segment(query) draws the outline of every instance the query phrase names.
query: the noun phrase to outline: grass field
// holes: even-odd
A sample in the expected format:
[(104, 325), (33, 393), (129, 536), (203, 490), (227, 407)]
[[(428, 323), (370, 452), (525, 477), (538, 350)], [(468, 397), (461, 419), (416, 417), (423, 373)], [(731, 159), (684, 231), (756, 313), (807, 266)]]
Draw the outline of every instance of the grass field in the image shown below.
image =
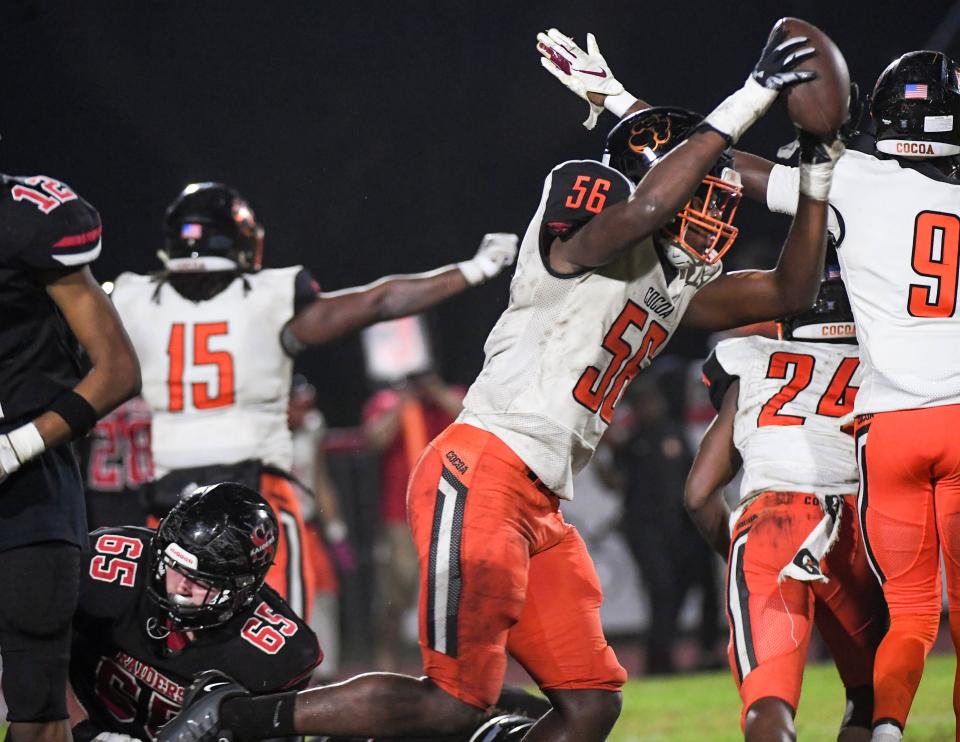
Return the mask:
[[(742, 739), (739, 727), (739, 698), (729, 671), (680, 676), (669, 679), (633, 680), (624, 688), (624, 707), (621, 717), (609, 739), (613, 742), (732, 742)], [(946, 742), (954, 739), (954, 723), (952, 697), (955, 662), (952, 656), (932, 655), (928, 660), (921, 685), (911, 712), (905, 738), (906, 742)], [(797, 720), (798, 737), (801, 742), (824, 742), (835, 739), (844, 704), (842, 688), (836, 671), (831, 664), (807, 666)]]
[[(629, 682), (624, 691), (624, 706), (622, 715), (609, 739), (613, 742), (735, 742), (742, 740), (739, 728), (739, 699), (732, 679), (728, 671), (678, 676), (670, 679), (636, 680)], [(911, 713), (905, 737), (906, 742), (947, 742), (954, 739), (954, 721), (952, 707), (952, 692), (955, 662), (952, 656), (938, 655), (928, 659), (921, 685)], [(825, 742), (835, 739), (844, 704), (840, 681), (832, 665), (808, 665), (797, 721), (798, 735), (800, 742)], [(0, 723), (0, 742), (4, 741), (5, 727)]]

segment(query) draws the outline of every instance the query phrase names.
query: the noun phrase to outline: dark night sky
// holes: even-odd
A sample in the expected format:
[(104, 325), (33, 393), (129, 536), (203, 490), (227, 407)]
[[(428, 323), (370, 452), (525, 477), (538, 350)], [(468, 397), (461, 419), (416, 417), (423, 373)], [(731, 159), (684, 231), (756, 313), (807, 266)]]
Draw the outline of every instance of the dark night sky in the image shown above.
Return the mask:
[[(0, 4), (0, 169), (19, 174), (42, 172), (69, 182), (102, 211), (105, 252), (94, 268), (101, 281), (124, 270), (153, 271), (163, 209), (187, 181), (224, 180), (244, 193), (266, 228), (266, 267), (304, 263), (328, 290), (361, 284), (388, 273), (418, 271), (470, 257), (484, 231), (523, 231), (538, 201), (543, 177), (557, 161), (600, 154), (609, 117), (592, 133), (579, 126), (587, 107), (541, 70), (534, 46), (537, 31), (554, 26), (582, 41), (593, 30), (612, 69), (629, 90), (654, 103), (682, 105), (705, 112), (743, 83), (773, 22), (783, 14), (804, 17), (827, 31), (845, 53), (853, 77), (869, 90), (879, 71), (898, 53), (925, 46), (954, 3), (943, 0), (900, 2), (787, 1), (783, 2), (433, 2), (213, 1), (76, 2), (4, 0)], [(482, 342), (506, 301), (508, 278), (501, 278), (431, 312), (443, 371), (452, 381), (470, 382), (482, 363)], [(365, 394), (359, 341), (350, 338), (307, 353), (302, 363), (319, 387), (321, 403), (334, 424), (352, 424)], [(785, 117), (780, 112), (759, 123), (743, 141), (744, 148), (769, 156), (793, 134)], [(745, 206), (740, 219), (742, 246), (764, 236), (778, 246), (787, 223)], [(696, 354), (700, 338), (677, 337), (673, 349)], [(957, 40), (944, 47), (957, 56)]]

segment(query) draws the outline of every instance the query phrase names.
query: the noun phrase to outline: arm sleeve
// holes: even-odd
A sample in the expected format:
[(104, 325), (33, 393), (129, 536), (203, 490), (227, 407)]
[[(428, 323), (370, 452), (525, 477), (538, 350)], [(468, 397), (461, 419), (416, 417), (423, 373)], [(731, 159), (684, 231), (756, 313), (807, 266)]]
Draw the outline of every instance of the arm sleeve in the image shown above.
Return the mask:
[(626, 200), (632, 191), (632, 187), (623, 175), (607, 166), (595, 161), (585, 160), (564, 163), (553, 170), (550, 176), (550, 184), (543, 219), (546, 232), (563, 240), (569, 239), (592, 218), (611, 206)]
[(767, 204), (769, 211), (793, 215), (796, 211), (799, 195), (799, 168), (777, 164), (773, 166), (768, 179), (767, 188)]
[(715, 348), (704, 364), (702, 370), (703, 383), (707, 386), (712, 405), (719, 412), (725, 395), (731, 384), (740, 377), (730, 373), (721, 365)]

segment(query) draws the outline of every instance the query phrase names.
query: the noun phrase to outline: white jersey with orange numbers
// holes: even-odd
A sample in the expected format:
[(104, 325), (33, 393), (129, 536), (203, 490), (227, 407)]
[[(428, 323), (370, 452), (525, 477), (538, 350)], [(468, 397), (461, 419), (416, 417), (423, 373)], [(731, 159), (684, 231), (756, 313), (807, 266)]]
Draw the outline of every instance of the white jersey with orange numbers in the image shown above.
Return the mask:
[[(957, 304), (960, 263), (960, 182), (946, 179), (928, 163), (902, 163), (849, 150), (837, 163), (830, 195), (831, 229), (839, 241), (838, 256), (856, 322), (864, 372), (863, 384), (856, 400), (856, 414), (957, 404), (960, 400), (960, 315)], [(776, 165), (769, 176), (767, 197), (770, 210), (792, 213), (797, 206), (798, 170)]]
[(118, 277), (112, 298), (139, 357), (142, 375), (142, 393), (153, 413), (152, 448), (157, 478), (171, 470), (256, 459), (289, 471), (292, 463), (292, 440), (287, 425), (287, 409), (293, 361), (281, 346), (281, 330), (294, 314), (295, 278), (300, 266), (247, 273), (209, 300), (194, 302), (183, 297), (167, 283), (158, 288), (155, 277), (125, 273)]
[(734, 423), (734, 443), (743, 458), (741, 503), (760, 493), (769, 491), (814, 493), (819, 496), (851, 494), (857, 490), (858, 477), (852, 433), (853, 409), (861, 374), (857, 344), (771, 340), (758, 335), (721, 341), (703, 366), (713, 403), (718, 406), (731, 383), (739, 379), (738, 405)]
[(551, 273), (540, 245), (570, 235), (605, 208), (629, 197), (633, 187), (620, 173), (595, 161), (574, 161), (557, 166), (546, 179), (540, 204), (524, 236), (510, 290), (510, 302), (485, 343), (485, 365), (467, 394), (459, 421), (486, 429), (505, 442), (554, 494), (572, 500), (572, 479), (589, 461), (628, 382), (652, 361), (672, 336), (697, 288), (719, 274), (719, 265), (706, 272), (701, 268), (668, 279), (650, 239), (633, 247), (608, 266), (565, 277)]

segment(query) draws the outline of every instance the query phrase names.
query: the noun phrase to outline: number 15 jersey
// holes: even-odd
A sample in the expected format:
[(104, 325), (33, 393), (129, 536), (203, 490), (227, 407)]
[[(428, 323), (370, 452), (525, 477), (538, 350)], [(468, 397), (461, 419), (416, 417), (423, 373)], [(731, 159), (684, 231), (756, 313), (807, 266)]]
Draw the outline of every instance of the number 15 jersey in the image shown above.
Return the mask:
[(112, 298), (136, 350), (142, 369), (142, 393), (152, 412), (152, 449), (157, 478), (172, 470), (258, 459), (289, 472), (292, 464), (292, 440), (286, 416), (293, 361), (281, 345), (281, 331), (292, 317), (304, 291), (316, 298), (316, 285), (307, 290), (301, 285), (313, 283), (307, 272), (299, 266), (245, 274), (210, 299), (194, 302), (182, 296), (168, 283), (158, 286), (157, 277), (124, 273), (118, 277)]
[[(831, 230), (837, 238), (843, 278), (853, 310), (864, 369), (863, 383), (856, 399), (856, 414), (960, 404), (960, 317), (957, 312), (958, 276), (960, 269), (960, 182), (946, 179), (928, 163), (903, 163), (848, 150), (837, 163), (830, 194)], [(792, 213), (797, 204), (798, 170), (778, 165), (773, 168), (768, 182), (767, 199), (770, 210)]]
[(540, 204), (524, 236), (510, 290), (510, 301), (485, 343), (485, 365), (467, 394), (459, 421), (485, 429), (504, 441), (555, 494), (564, 499), (573, 499), (572, 477), (588, 463), (627, 384), (657, 355), (675, 331), (695, 291), (719, 273), (720, 265), (685, 271), (679, 275), (668, 263), (664, 268), (651, 238), (636, 244), (608, 265), (571, 275), (558, 275), (549, 268), (549, 248), (554, 238), (567, 239), (603, 209), (626, 200), (634, 189), (628, 180), (618, 172), (598, 162), (586, 160), (561, 163), (546, 178)]

